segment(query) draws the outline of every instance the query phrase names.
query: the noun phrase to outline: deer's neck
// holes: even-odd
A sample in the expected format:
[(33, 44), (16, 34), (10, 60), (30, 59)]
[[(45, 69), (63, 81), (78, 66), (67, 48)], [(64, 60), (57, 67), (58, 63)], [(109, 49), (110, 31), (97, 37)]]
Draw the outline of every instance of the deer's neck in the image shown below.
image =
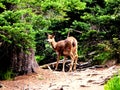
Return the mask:
[(55, 50), (57, 42), (56, 42), (54, 39), (51, 43), (53, 49)]

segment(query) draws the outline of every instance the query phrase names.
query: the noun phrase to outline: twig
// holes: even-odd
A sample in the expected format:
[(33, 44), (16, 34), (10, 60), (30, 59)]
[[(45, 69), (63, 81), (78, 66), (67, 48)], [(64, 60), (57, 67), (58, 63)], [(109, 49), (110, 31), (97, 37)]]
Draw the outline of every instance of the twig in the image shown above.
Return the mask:
[(71, 30), (69, 31), (67, 37), (71, 36), (70, 35), (70, 32), (73, 31), (77, 32), (81, 34), (82, 32), (78, 30), (69, 29)]
[(52, 70), (48, 64), (47, 66), (50, 71), (52, 71)]

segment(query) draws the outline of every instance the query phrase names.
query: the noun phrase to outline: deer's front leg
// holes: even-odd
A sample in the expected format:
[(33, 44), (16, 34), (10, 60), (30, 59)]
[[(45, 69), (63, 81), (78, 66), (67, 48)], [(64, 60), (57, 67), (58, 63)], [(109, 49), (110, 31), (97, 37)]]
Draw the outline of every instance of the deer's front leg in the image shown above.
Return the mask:
[(56, 65), (55, 70), (57, 70), (59, 61), (60, 60), (60, 56), (61, 55), (57, 54), (57, 61)]

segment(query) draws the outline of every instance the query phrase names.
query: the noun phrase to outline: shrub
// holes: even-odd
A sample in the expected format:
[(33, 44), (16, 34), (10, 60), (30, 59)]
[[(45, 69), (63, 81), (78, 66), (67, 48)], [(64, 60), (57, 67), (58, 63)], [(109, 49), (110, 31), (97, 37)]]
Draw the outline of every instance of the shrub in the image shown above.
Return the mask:
[(108, 81), (107, 84), (104, 85), (104, 90), (120, 90), (120, 75), (116, 76), (115, 76)]
[(94, 58), (93, 59), (95, 64), (105, 64), (103, 63), (110, 59), (111, 54), (110, 56), (110, 54), (112, 53), (108, 52), (104, 52), (100, 53), (98, 55), (94, 56)]
[(35, 58), (38, 63), (46, 57), (44, 56), (40, 56), (36, 55)]
[(111, 52), (112, 52), (110, 45), (110, 42), (108, 41), (104, 41), (102, 42), (97, 44), (96, 47), (96, 51), (95, 49), (96, 53), (93, 57), (93, 61), (95, 61), (92, 63), (97, 64), (104, 64), (104, 63), (112, 58)]

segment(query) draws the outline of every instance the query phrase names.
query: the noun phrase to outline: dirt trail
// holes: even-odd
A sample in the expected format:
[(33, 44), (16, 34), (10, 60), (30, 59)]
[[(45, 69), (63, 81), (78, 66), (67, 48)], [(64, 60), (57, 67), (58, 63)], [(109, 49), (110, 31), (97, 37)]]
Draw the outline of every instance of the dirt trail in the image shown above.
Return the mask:
[(98, 68), (90, 69), (88, 68), (82, 71), (72, 72), (63, 72), (53, 71), (42, 69), (39, 70), (39, 73), (35, 74), (33, 74), (21, 76), (16, 77), (14, 80), (6, 81), (0, 81), (0, 90), (104, 90), (104, 85), (103, 85), (107, 79), (109, 79), (114, 73), (118, 72), (118, 70), (120, 67), (120, 66), (113, 66), (109, 68)]

